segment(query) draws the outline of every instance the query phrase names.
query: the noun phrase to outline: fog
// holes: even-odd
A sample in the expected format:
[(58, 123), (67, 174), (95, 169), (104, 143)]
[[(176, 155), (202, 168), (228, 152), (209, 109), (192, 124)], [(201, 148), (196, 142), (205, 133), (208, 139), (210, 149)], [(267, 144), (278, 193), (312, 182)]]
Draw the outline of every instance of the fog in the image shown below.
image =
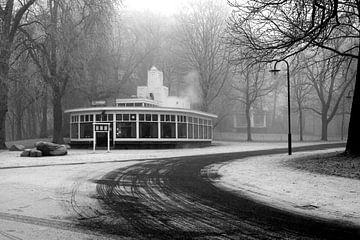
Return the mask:
[[(247, 50), (231, 41), (231, 6), (225, 1), (206, 0), (196, 1), (125, 1), (121, 3), (109, 0), (90, 7), (83, 0), (75, 4), (68, 1), (61, 1), (65, 9), (43, 2), (33, 5), (28, 18), (35, 22), (20, 30), (15, 40), (19, 47), (11, 53), (12, 58), (8, 84), (8, 111), (6, 121), (6, 138), (12, 140), (52, 136), (56, 132), (59, 140), (69, 136), (68, 116), (63, 116), (64, 110), (79, 107), (89, 107), (92, 101), (104, 101), (113, 107), (116, 98), (128, 98), (136, 94), (136, 88), (146, 82), (147, 71), (153, 66), (163, 72), (165, 85), (170, 88), (170, 93), (189, 99), (192, 109), (213, 113), (219, 116), (215, 121), (215, 138), (226, 140), (285, 140), (288, 133), (287, 91), (286, 66), (278, 63), (281, 72), (277, 78), (268, 73), (275, 63), (268, 59), (265, 64), (259, 62), (255, 63), (243, 57)], [(346, 139), (347, 135), (356, 65), (345, 58), (337, 57), (326, 51), (307, 50), (288, 58), (290, 76), (291, 128), (294, 140), (332, 140)], [(47, 14), (54, 14), (55, 7), (58, 15), (51, 19)], [(56, 29), (51, 29), (52, 24), (56, 24)], [(45, 56), (53, 56), (45, 61)]]

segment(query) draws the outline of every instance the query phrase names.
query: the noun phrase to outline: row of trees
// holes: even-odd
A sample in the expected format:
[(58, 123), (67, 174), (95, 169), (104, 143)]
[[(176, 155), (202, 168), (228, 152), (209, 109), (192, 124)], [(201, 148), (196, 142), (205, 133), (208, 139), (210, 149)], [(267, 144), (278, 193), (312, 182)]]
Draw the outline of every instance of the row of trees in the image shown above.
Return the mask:
[[(248, 140), (252, 140), (250, 122), (251, 109), (262, 103), (270, 103), (275, 117), (277, 98), (283, 87), (282, 79), (276, 79), (267, 72), (273, 59), (286, 59), (290, 60), (294, 110), (298, 111), (301, 139), (303, 130), (303, 111), (312, 111), (322, 117), (322, 140), (327, 140), (327, 126), (338, 112), (338, 106), (355, 78), (356, 66), (356, 46), (340, 31), (353, 31), (348, 22), (354, 22), (353, 16), (343, 16), (338, 20), (327, 12), (330, 3), (325, 5), (325, 10), (315, 1), (294, 2), (290, 1), (250, 1), (245, 5), (230, 0), (227, 4), (213, 0), (195, 1), (183, 8), (176, 16), (170, 17), (126, 11), (118, 1), (83, 0), (69, 1), (65, 0), (27, 1), (16, 2), (8, 0), (0, 3), (1, 34), (1, 57), (0, 68), (1, 84), (0, 115), (0, 145), (5, 148), (5, 113), (8, 113), (8, 122), (12, 126), (10, 135), (19, 140), (25, 135), (34, 137), (39, 130), (45, 137), (48, 127), (52, 125), (54, 142), (63, 142), (63, 105), (67, 108), (88, 105), (94, 100), (112, 99), (116, 97), (128, 97), (133, 94), (136, 86), (144, 83), (147, 69), (155, 65), (164, 72), (165, 80), (172, 94), (187, 96), (193, 100), (193, 105), (199, 109), (217, 113), (220, 121), (231, 112), (231, 105), (241, 102), (247, 120)], [(338, 29), (337, 24), (328, 34), (338, 33), (337, 37), (320, 41), (314, 36), (325, 37), (326, 33), (319, 30), (321, 23), (327, 26), (333, 21), (338, 21), (345, 26)], [(273, 21), (265, 24), (269, 19), (262, 12), (269, 10)], [(53, 123), (47, 123), (51, 111)]]
[[(238, 61), (246, 60), (253, 63), (262, 62), (270, 62), (276, 59), (288, 59), (306, 51), (315, 58), (316, 63), (306, 67), (309, 72), (308, 76), (319, 97), (321, 110), (312, 109), (321, 115), (324, 131), (328, 123), (333, 117), (336, 109), (350, 81), (349, 70), (354, 60), (357, 74), (360, 66), (359, 60), (360, 16), (360, 4), (359, 0), (343, 1), (334, 0), (328, 1), (306, 0), (294, 1), (288, 0), (270, 1), (266, 0), (248, 1), (244, 4), (234, 0), (228, 0), (229, 5), (234, 9), (229, 22), (229, 34), (228, 43), (237, 51)], [(360, 128), (357, 123), (360, 119), (360, 94), (359, 89), (360, 75), (356, 74), (346, 152), (350, 154), (359, 154), (360, 150), (356, 145), (360, 136)], [(335, 101), (333, 110), (329, 109), (334, 93), (338, 95)], [(342, 72), (342, 79), (336, 83), (338, 72)], [(313, 55), (321, 51), (320, 57)]]

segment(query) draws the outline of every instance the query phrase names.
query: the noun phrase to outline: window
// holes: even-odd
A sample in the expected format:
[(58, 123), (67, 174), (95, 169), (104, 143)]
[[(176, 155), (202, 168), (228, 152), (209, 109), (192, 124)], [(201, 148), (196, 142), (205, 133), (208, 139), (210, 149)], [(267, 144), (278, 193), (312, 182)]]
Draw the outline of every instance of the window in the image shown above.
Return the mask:
[(142, 107), (142, 103), (135, 103), (135, 107)]
[(192, 117), (188, 117), (188, 138), (191, 139), (194, 137), (193, 132), (193, 119)]
[(203, 139), (204, 138), (203, 129), (203, 125), (199, 125), (199, 139)]
[(177, 116), (178, 120), (178, 138), (187, 138), (187, 130), (186, 117), (184, 116), (178, 116), (180, 115)]
[(203, 139), (205, 138), (204, 135), (204, 126), (205, 120), (204, 120), (200, 118), (199, 121), (199, 139)]
[(134, 107), (134, 103), (126, 103), (125, 106), (128, 107)]
[(199, 133), (198, 135), (199, 128), (197, 124), (194, 124), (194, 139), (198, 139), (199, 137)]
[(134, 122), (117, 122), (116, 125), (116, 137), (119, 138), (136, 138), (136, 123)]
[(136, 114), (116, 114), (116, 137), (119, 138), (136, 138)]
[[(112, 122), (113, 120), (113, 114), (96, 114), (95, 118), (96, 122)], [(94, 118), (90, 117), (91, 121), (92, 121), (92, 119)]]
[(158, 138), (158, 115), (156, 114), (139, 114), (139, 137), (142, 138)]
[(176, 138), (175, 119), (175, 115), (160, 115), (161, 127), (161, 138)]
[(93, 138), (93, 124), (91, 123), (80, 123), (80, 138)]
[(255, 113), (253, 116), (254, 123), (254, 127), (265, 127), (265, 114), (263, 113)]
[(198, 118), (193, 118), (194, 124), (194, 139), (198, 139), (199, 137), (199, 129), (198, 122)]
[(79, 115), (72, 115), (71, 118), (71, 123), (75, 123), (79, 122)]
[(246, 115), (241, 113), (236, 113), (235, 116), (234, 123), (234, 127), (239, 128), (248, 126), (247, 125)]

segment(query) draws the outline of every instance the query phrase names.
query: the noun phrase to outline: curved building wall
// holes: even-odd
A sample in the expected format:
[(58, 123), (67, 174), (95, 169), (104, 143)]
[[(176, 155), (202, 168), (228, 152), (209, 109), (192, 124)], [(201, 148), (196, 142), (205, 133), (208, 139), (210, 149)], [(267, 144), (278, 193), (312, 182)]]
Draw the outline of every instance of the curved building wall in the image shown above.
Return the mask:
[[(206, 144), (210, 144), (213, 136), (213, 120), (217, 116), (207, 113), (185, 109), (157, 108), (104, 107), (102, 108), (88, 108), (68, 110), (66, 112), (70, 113), (70, 139), (72, 145), (92, 146), (94, 137), (93, 132), (93, 123), (110, 123), (111, 128), (110, 133), (110, 142), (114, 147), (118, 147), (130, 145), (157, 144), (158, 145), (163, 144), (172, 145), (184, 143), (193, 144), (199, 143)], [(95, 142), (101, 144), (101, 138)]]

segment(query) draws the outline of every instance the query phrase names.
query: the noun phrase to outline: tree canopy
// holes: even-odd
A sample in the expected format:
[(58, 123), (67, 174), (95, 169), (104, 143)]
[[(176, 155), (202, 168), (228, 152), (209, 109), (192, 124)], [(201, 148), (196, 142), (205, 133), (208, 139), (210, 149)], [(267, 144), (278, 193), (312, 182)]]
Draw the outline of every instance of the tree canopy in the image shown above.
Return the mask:
[[(269, 60), (279, 56), (285, 58), (309, 48), (323, 48), (334, 52), (340, 55), (354, 58), (358, 58), (359, 38), (359, 17), (360, 2), (357, 0), (348, 1), (328, 0), (323, 1), (313, 0), (267, 0), (247, 1), (246, 5), (237, 1), (229, 0), (228, 3), (234, 9), (229, 20), (229, 40), (232, 44), (246, 49), (243, 56), (256, 58), (258, 60)], [(339, 39), (341, 39), (341, 47), (338, 46)]]

